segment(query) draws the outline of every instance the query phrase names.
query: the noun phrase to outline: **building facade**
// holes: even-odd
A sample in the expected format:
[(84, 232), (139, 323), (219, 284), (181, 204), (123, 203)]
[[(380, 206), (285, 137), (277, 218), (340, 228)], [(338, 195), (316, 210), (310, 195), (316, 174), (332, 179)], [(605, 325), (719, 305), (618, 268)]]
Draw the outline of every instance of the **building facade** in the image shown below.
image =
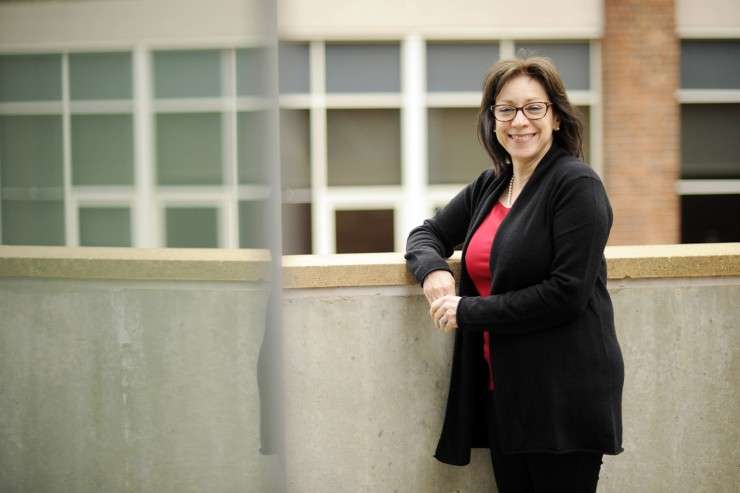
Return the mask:
[(740, 241), (740, 5), (730, 0), (634, 1), (599, 0), (533, 1), (514, 9), (504, 1), (467, 0), (464, 8), (440, 0), (391, 4), (326, 0), (280, 0), (276, 14), (277, 50), (265, 48), (272, 36), (259, 5), (242, 0), (196, 1), (19, 2), (0, 4), (0, 167), (1, 210), (0, 244), (262, 248), (275, 219), (264, 211), (273, 190), (281, 189), (283, 252), (323, 254), (368, 251), (402, 251), (406, 234), (489, 165), (474, 133), (482, 80), (486, 69), (498, 59), (528, 53), (550, 56), (558, 67), (586, 126), (586, 159), (604, 178), (616, 214), (611, 244)]

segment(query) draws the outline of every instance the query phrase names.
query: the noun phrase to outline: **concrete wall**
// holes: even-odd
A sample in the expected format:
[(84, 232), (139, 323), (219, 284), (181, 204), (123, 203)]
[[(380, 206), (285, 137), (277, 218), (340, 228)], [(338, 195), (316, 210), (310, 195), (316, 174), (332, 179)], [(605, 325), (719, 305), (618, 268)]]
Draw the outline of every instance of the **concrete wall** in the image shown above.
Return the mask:
[[(286, 443), (284, 456), (260, 455), (260, 418), (273, 419), (274, 414), (260, 416), (256, 369), (265, 323), (266, 296), (261, 271), (247, 258), (238, 265), (236, 252), (210, 250), (197, 264), (193, 252), (13, 247), (0, 247), (0, 491), (27, 492), (168, 491), (276, 491), (283, 458), (288, 491), (439, 492), (480, 492), (493, 490), (488, 451), (477, 450), (469, 467), (446, 466), (433, 459), (447, 391), (452, 337), (432, 328), (420, 290), (409, 281), (400, 254), (287, 258), (283, 264), (286, 289), (282, 300)], [(610, 286), (626, 367), (624, 399), (624, 454), (604, 459), (600, 492), (732, 492), (740, 480), (740, 398), (740, 244), (705, 246), (608, 248)], [(243, 279), (223, 280), (222, 276), (241, 271)], [(125, 269), (156, 260), (148, 270)]]
[(0, 492), (218, 492), (269, 491), (274, 457), (259, 454), (259, 402), (256, 377), (257, 359), (264, 331), (265, 291), (258, 284), (232, 283), (147, 282), (1, 279), (0, 284)]

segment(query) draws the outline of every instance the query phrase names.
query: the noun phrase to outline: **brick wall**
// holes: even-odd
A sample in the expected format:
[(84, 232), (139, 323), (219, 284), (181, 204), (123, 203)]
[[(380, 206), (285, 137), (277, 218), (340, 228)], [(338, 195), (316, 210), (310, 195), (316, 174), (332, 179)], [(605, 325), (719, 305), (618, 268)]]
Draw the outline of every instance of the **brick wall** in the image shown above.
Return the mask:
[(678, 243), (680, 239), (680, 206), (675, 187), (680, 174), (680, 108), (676, 98), (679, 81), (680, 44), (675, 29), (675, 6), (673, 0), (604, 0), (605, 30), (602, 48), (604, 115), (604, 173), (615, 216), (609, 244), (639, 244)]

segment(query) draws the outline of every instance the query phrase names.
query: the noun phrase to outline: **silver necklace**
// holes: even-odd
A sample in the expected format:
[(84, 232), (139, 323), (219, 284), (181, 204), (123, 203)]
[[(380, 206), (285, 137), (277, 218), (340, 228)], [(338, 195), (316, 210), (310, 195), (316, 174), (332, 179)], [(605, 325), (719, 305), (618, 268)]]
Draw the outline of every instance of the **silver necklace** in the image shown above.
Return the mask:
[(512, 207), (512, 196), (513, 186), (515, 178), (515, 176), (513, 173), (508, 186), (508, 195), (507, 199), (508, 207)]

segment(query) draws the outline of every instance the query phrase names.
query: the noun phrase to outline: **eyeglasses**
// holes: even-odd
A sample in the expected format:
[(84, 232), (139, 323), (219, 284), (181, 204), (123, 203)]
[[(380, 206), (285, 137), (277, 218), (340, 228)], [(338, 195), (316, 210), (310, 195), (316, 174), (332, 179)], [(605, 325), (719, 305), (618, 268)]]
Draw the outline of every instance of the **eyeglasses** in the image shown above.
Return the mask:
[(523, 106), (519, 107), (504, 104), (492, 105), (489, 108), (493, 114), (494, 118), (498, 121), (503, 122), (508, 122), (513, 120), (516, 118), (517, 112), (521, 110), (526, 118), (530, 120), (534, 120), (541, 119), (545, 117), (552, 103), (548, 102), (531, 102)]

